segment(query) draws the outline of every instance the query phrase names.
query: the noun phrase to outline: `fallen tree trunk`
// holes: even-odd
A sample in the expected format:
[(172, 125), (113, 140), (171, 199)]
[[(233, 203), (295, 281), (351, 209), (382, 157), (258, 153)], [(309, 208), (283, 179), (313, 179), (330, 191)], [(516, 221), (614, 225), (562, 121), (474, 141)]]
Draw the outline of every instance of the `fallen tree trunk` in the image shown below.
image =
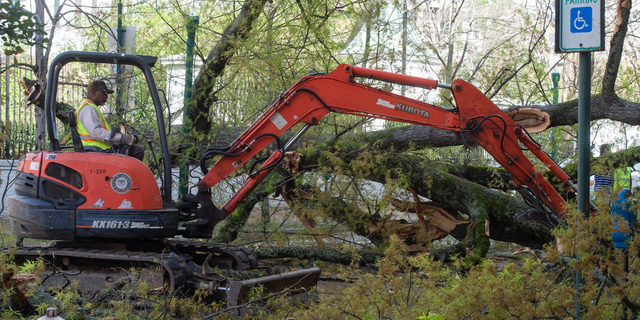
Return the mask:
[[(28, 105), (32, 104), (37, 108), (44, 110), (45, 98), (45, 94), (41, 90), (40, 86), (37, 81), (22, 77), (20, 80), (20, 83), (24, 94), (27, 99)], [(71, 110), (75, 110), (75, 107), (69, 104), (62, 102), (55, 102), (55, 114), (57, 119), (58, 119), (67, 127), (69, 123), (69, 119), (68, 112)]]
[(374, 264), (385, 254), (377, 252), (359, 252), (356, 254), (349, 252), (330, 250), (292, 247), (284, 248), (268, 248), (252, 249), (253, 255), (258, 259), (268, 259), (291, 258), (295, 258), (303, 260), (319, 260), (334, 263), (349, 265), (353, 263), (362, 264)]
[(526, 107), (521, 107), (521, 108), (509, 110), (505, 112), (508, 116), (523, 127), (530, 133), (538, 133), (543, 131), (550, 127), (550, 115), (536, 108)]
[[(521, 199), (477, 184), (436, 169), (429, 160), (417, 156), (390, 152), (372, 155), (359, 148), (349, 149), (342, 145), (340, 149), (330, 149), (323, 147), (315, 147), (310, 150), (302, 150), (307, 156), (302, 160), (301, 167), (317, 170), (319, 165), (324, 172), (335, 172), (385, 184), (390, 181), (404, 179), (417, 194), (432, 200), (432, 204), (445, 210), (461, 220), (459, 213), (466, 215), (470, 221), (480, 221), (484, 212), (490, 222), (489, 230), (491, 239), (516, 243), (526, 246), (538, 248), (554, 240), (550, 233), (549, 227), (539, 222), (533, 221), (522, 222), (514, 221), (515, 215), (531, 210)], [(358, 210), (356, 206), (336, 197), (315, 195), (305, 206), (317, 207), (329, 217), (348, 225), (350, 230), (371, 240), (375, 243), (385, 242), (369, 233), (369, 226), (384, 219), (381, 215), (373, 215)], [(321, 159), (322, 153), (330, 153), (342, 160), (336, 167), (328, 167)], [(459, 225), (450, 234), (461, 241), (467, 236), (467, 225)], [(368, 163), (368, 169), (361, 167), (364, 162)]]
[[(516, 243), (526, 247), (538, 248), (554, 240), (549, 225), (536, 221), (514, 221), (517, 215), (531, 210), (521, 199), (497, 190), (474, 183), (441, 170), (446, 165), (403, 153), (366, 151), (367, 147), (356, 144), (347, 147), (343, 144), (337, 147), (328, 144), (300, 150), (306, 155), (297, 166), (306, 171), (336, 173), (382, 183), (404, 179), (417, 194), (432, 200), (429, 204), (450, 213), (459, 221), (467, 220), (471, 222), (458, 224), (449, 233), (457, 239), (465, 243), (455, 251), (464, 250), (463, 254), (473, 251), (474, 247), (485, 242), (483, 234), (486, 222), (488, 232), (486, 239)], [(413, 223), (390, 218), (379, 212), (363, 211), (360, 205), (337, 194), (336, 189), (325, 192), (303, 185), (296, 185), (294, 177), (277, 177), (272, 174), (269, 178), (287, 182), (271, 181), (270, 185), (281, 185), (280, 192), (297, 216), (312, 217), (325, 217), (344, 225), (352, 232), (368, 239), (379, 248), (387, 247), (390, 234), (399, 233), (407, 245), (425, 246), (434, 237), (429, 235), (439, 231)], [(254, 205), (268, 195), (264, 190), (253, 195), (233, 214), (222, 228), (218, 239), (228, 243), (237, 237), (237, 230), (243, 226)], [(506, 177), (502, 174), (496, 174), (492, 168), (484, 171), (485, 180), (492, 176), (503, 183)], [(484, 245), (477, 255), (482, 256), (489, 248)], [(341, 160), (334, 166), (326, 165), (337, 158)], [(326, 160), (328, 154), (332, 155), (331, 160)], [(415, 202), (406, 207), (416, 207)], [(367, 169), (361, 166), (367, 162)], [(447, 250), (439, 251), (448, 254)]]

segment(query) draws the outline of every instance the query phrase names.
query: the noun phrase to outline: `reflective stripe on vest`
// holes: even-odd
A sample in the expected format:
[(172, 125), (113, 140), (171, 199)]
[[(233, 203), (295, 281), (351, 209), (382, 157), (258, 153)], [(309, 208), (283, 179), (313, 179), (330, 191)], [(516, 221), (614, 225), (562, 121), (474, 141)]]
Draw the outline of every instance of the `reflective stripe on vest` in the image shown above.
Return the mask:
[(75, 113), (76, 117), (76, 122), (77, 124), (76, 128), (82, 142), (83, 146), (94, 146), (98, 147), (102, 149), (110, 149), (111, 145), (107, 142), (101, 141), (96, 140), (90, 137), (89, 132), (81, 122), (78, 116), (79, 111), (84, 107), (88, 105), (96, 109), (98, 113), (101, 122), (106, 131), (110, 131), (110, 128), (108, 124), (104, 119), (102, 114), (98, 107), (89, 99), (84, 99), (80, 104)]
[(631, 168), (625, 167), (621, 167), (623, 168), (619, 168), (614, 172), (615, 178), (615, 188), (617, 189), (626, 188), (631, 189)]

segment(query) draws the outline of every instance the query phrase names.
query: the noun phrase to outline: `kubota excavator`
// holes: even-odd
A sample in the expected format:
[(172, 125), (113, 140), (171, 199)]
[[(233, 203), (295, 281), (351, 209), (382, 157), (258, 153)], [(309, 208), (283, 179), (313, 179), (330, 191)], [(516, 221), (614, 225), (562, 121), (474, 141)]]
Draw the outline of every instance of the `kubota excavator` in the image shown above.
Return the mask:
[[(568, 176), (521, 127), (506, 115), (475, 87), (459, 79), (448, 85), (433, 80), (341, 64), (331, 73), (306, 76), (295, 83), (255, 122), (228, 147), (204, 149), (200, 161), (204, 177), (198, 182), (196, 195), (187, 194), (178, 205), (171, 199), (171, 163), (162, 105), (151, 70), (157, 58), (136, 55), (86, 52), (64, 52), (52, 61), (46, 89), (45, 110), (50, 150), (27, 153), (19, 162), (15, 193), (9, 200), (10, 223), (16, 235), (23, 238), (61, 240), (46, 248), (20, 248), (15, 255), (23, 257), (44, 256), (68, 271), (92, 263), (102, 266), (103, 279), (98, 281), (97, 286), (107, 285), (115, 277), (113, 267), (125, 262), (135, 265), (155, 264), (162, 266), (164, 281), (176, 288), (206, 288), (232, 304), (240, 302), (248, 287), (247, 283), (203, 275), (203, 268), (210, 266), (225, 266), (240, 270), (256, 268), (257, 261), (246, 248), (208, 242), (167, 240), (173, 237), (210, 239), (215, 226), (235, 209), (283, 158), (284, 154), (311, 126), (318, 125), (325, 115), (332, 112), (384, 119), (460, 132), (471, 137), (511, 174), (515, 187), (535, 210), (552, 214), (564, 215), (565, 201), (522, 152), (522, 144), (548, 167), (566, 187), (575, 189)], [(139, 68), (144, 75), (155, 109), (163, 168), (160, 188), (151, 170), (137, 159), (117, 154), (85, 152), (76, 136), (73, 147), (61, 146), (57, 136), (55, 122), (55, 106), (60, 70), (71, 62), (129, 65)], [(449, 110), (356, 82), (359, 77), (430, 89), (451, 90), (457, 108)], [(242, 187), (220, 209), (212, 202), (211, 189), (275, 141), (278, 148), (258, 169), (250, 173)], [(297, 283), (303, 286), (312, 286), (317, 281), (320, 270), (316, 268), (273, 276), (269, 279), (251, 282), (266, 284), (272, 291)], [(300, 122), (305, 124), (286, 144), (279, 137)], [(205, 166), (206, 159), (220, 157), (210, 169)]]

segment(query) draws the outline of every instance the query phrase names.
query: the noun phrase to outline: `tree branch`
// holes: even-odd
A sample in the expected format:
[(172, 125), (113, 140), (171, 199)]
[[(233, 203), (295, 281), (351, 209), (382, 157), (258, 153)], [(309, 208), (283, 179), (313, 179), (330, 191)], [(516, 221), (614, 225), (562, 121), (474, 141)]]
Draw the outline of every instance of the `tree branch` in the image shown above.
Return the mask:
[(615, 89), (615, 85), (624, 48), (625, 39), (628, 27), (628, 23), (632, 4), (630, 0), (618, 0), (617, 7), (617, 17), (615, 23), (615, 28), (610, 41), (610, 50), (603, 78), (602, 95), (606, 99), (612, 98), (616, 96)]

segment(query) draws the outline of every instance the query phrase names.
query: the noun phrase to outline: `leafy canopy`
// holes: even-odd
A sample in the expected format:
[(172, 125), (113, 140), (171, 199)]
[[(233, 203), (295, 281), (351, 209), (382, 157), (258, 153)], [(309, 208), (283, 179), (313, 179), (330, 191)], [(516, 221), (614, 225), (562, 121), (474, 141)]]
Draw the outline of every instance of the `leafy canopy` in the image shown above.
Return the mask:
[(45, 44), (50, 41), (45, 38), (44, 25), (36, 14), (30, 12), (24, 9), (19, 0), (9, 0), (0, 2), (0, 38), (2, 41), (2, 48), (5, 55), (7, 56), (24, 52), (24, 45), (26, 47), (38, 44)]

